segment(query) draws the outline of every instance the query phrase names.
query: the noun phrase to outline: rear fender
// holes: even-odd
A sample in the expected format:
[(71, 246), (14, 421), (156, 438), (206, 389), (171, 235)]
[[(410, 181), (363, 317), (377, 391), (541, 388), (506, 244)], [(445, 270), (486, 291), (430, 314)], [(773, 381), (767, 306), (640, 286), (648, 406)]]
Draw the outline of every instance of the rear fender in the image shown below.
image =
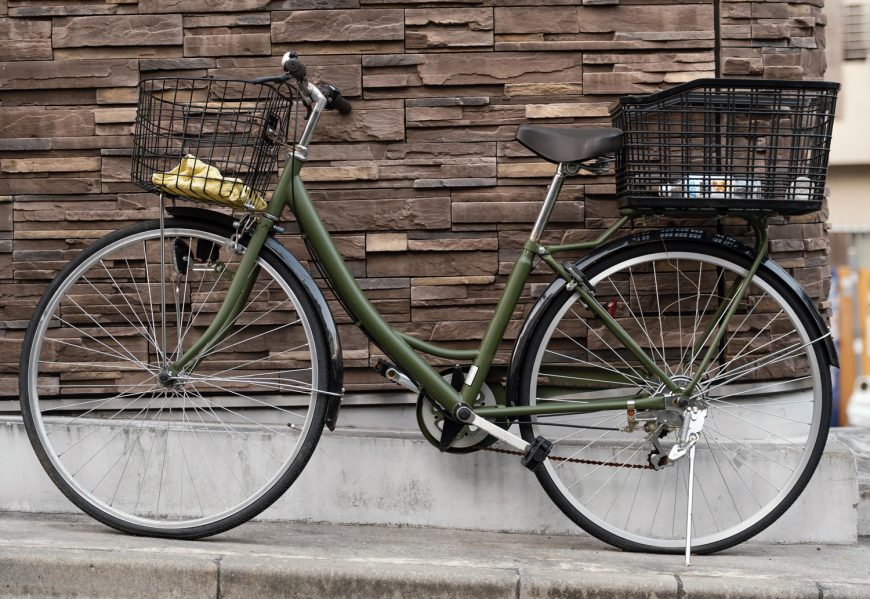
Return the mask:
[[(720, 235), (711, 236), (702, 231), (689, 229), (663, 229), (655, 231), (647, 231), (616, 240), (597, 249), (575, 263), (576, 267), (582, 272), (606, 256), (632, 245), (658, 242), (662, 240), (690, 240), (700, 243), (706, 243), (732, 254), (738, 264), (747, 259), (752, 260), (755, 252), (744, 244), (732, 238)], [(508, 370), (507, 381), (507, 406), (517, 405), (521, 369), (527, 352), (530, 348), (530, 340), (543, 315), (565, 288), (566, 281), (560, 278), (553, 281), (539, 298), (526, 319), (516, 341)], [(759, 267), (778, 280), (796, 296), (809, 316), (814, 330), (810, 332), (817, 338), (827, 333), (828, 329), (811, 298), (787, 272), (770, 258), (766, 258)], [(826, 335), (823, 340), (823, 352), (830, 365), (835, 367), (839, 366), (837, 353), (831, 335)]]

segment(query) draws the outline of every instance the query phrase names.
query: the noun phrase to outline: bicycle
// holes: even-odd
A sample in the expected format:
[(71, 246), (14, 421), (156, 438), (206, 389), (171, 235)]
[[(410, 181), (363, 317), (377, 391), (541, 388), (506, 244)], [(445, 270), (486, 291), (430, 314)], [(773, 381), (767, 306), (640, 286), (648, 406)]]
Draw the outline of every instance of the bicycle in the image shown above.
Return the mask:
[[(424, 437), (445, 453), (491, 449), (519, 456), (560, 510), (588, 533), (621, 549), (666, 553), (712, 553), (745, 541), (773, 523), (798, 497), (813, 473), (825, 445), (831, 410), (831, 369), (838, 361), (827, 327), (806, 292), (767, 255), (767, 220), (774, 214), (806, 214), (822, 206), (836, 83), (702, 79), (648, 96), (622, 98), (614, 113), (615, 127), (572, 129), (522, 125), (516, 139), (537, 155), (558, 165), (534, 226), (514, 267), (478, 350), (446, 348), (396, 331), (385, 321), (355, 282), (313, 206), (300, 175), (323, 110), (351, 111), (337, 88), (308, 81), (303, 63), (291, 52), (283, 58), (284, 74), (245, 82), (214, 79), (163, 79), (142, 81), (135, 137), (133, 180), (160, 195), (160, 218), (111, 233), (85, 250), (59, 273), (37, 306), (22, 350), (20, 377), (22, 415), (34, 449), (52, 480), (73, 503), (100, 522), (132, 534), (191, 539), (223, 532), (261, 513), (293, 483), (311, 456), (324, 427), (335, 428), (343, 391), (340, 339), (329, 306), (308, 271), (275, 238), (284, 208), (288, 206), (324, 280), (367, 336), (396, 363), (379, 362), (381, 375), (419, 394), (417, 416)], [(542, 234), (564, 179), (582, 171), (613, 173), (615, 154), (621, 216), (593, 241), (544, 246)], [(528, 314), (504, 377), (492, 365), (496, 350), (533, 267), (542, 261), (557, 275)], [(619, 238), (616, 233), (637, 220), (660, 214), (745, 221), (755, 237), (751, 248), (723, 234), (685, 228), (643, 229)], [(231, 204), (244, 210), (241, 217), (164, 202), (169, 195)], [(288, 160), (267, 203), (264, 197), (281, 148), (288, 146)], [(292, 107), (299, 123), (300, 104), (308, 119), (297, 142), (286, 144)], [(458, 366), (439, 373), (420, 354), (451, 360)], [(556, 254), (588, 251), (580, 260), (560, 263)]]

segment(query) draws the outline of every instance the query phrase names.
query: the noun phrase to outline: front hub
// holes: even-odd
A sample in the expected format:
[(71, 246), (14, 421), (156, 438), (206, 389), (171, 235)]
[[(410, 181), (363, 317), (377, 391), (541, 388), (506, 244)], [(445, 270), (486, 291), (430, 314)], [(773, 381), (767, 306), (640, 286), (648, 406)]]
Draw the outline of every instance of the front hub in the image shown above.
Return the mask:
[(168, 369), (164, 368), (158, 373), (158, 380), (161, 386), (168, 389), (176, 389), (181, 387), (182, 383), (179, 376), (172, 374)]

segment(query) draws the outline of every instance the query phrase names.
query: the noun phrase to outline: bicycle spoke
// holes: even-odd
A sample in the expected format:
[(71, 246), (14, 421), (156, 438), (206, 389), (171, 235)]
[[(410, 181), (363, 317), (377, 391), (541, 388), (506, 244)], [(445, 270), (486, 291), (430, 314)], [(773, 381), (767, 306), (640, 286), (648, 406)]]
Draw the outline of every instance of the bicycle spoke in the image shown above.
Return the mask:
[(122, 290), (106, 267), (101, 259), (100, 264), (112, 282), (113, 287), (117, 288), (120, 294), (130, 311), (136, 318), (138, 325), (134, 323), (97, 288), (86, 276), (81, 278), (93, 289), (98, 293), (108, 306), (112, 307), (117, 314), (131, 327), (139, 332), (150, 342), (156, 347), (157, 346), (156, 339), (151, 338), (147, 330), (144, 325), (138, 317), (135, 310), (126, 298), (126, 294)]

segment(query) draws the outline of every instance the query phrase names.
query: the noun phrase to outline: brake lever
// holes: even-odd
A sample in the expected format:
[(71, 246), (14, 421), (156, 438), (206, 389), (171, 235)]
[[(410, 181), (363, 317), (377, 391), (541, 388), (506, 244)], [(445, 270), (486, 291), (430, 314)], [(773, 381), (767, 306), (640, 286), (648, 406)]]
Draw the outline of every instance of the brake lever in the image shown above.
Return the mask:
[(307, 81), (297, 81), (297, 90), (299, 99), (305, 107), (306, 112), (303, 118), (307, 121), (310, 117), (312, 113), (312, 106), (314, 101), (307, 92)]

